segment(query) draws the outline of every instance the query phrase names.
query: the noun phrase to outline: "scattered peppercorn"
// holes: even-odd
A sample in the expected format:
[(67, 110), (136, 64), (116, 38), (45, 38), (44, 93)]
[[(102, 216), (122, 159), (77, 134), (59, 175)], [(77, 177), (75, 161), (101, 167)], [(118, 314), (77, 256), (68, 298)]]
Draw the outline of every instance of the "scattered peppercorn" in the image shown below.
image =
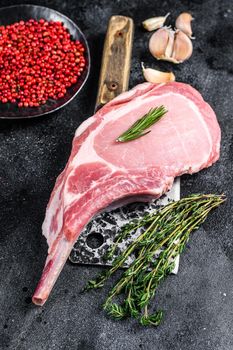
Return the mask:
[(38, 21), (31, 19), (26, 22), (22, 21), (9, 25), (4, 26), (0, 26), (0, 101), (3, 103), (17, 103), (18, 107), (36, 107), (45, 103), (50, 98), (56, 100), (64, 96), (68, 87), (76, 83), (86, 64), (84, 56), (84, 47), (80, 41), (73, 41), (69, 32), (61, 22), (47, 21), (41, 19)]

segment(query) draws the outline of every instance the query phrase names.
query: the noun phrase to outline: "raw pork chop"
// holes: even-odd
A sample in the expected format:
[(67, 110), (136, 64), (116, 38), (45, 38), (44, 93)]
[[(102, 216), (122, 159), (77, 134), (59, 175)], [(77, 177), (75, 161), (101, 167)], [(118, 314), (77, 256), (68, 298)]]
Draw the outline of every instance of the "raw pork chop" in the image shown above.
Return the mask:
[[(107, 104), (92, 117), (86, 120), (77, 130), (74, 138), (72, 151), (68, 162), (64, 170), (58, 178), (47, 207), (46, 216), (43, 225), (43, 233), (47, 239), (49, 250), (42, 276), (33, 297), (33, 303), (40, 305), (44, 304), (68, 257), (76, 240), (87, 223), (99, 212), (114, 202), (128, 202), (140, 199), (158, 198), (165, 192), (171, 188), (174, 178), (185, 173), (191, 174), (211, 165), (219, 158), (220, 140), (220, 129), (214, 112), (195, 89), (186, 84), (174, 82), (165, 85), (146, 83), (137, 86), (131, 90), (122, 94)], [(133, 141), (124, 143), (115, 143), (116, 138), (126, 130), (139, 118), (152, 108), (163, 104), (169, 112), (160, 121), (151, 127), (151, 132), (145, 136)]]

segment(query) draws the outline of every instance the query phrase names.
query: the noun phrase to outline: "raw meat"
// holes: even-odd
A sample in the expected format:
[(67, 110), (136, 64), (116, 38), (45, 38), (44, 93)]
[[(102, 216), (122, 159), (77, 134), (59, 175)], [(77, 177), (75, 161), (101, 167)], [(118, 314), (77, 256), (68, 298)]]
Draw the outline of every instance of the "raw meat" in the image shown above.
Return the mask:
[[(40, 305), (44, 304), (66, 261), (76, 240), (85, 226), (93, 216), (111, 204), (115, 202), (119, 205), (121, 201), (126, 202), (142, 199), (158, 198), (171, 187), (175, 177), (187, 173), (191, 174), (211, 165), (219, 158), (220, 140), (220, 129), (214, 112), (211, 108), (203, 99), (199, 92), (187, 84), (174, 82), (166, 84), (157, 84), (145, 83), (137, 86), (131, 90), (122, 94), (107, 104), (92, 117), (88, 119), (77, 129), (73, 142), (72, 152), (65, 168), (58, 178), (47, 207), (46, 216), (43, 225), (43, 233), (47, 239), (49, 250), (42, 276), (33, 297), (33, 303)], [(151, 132), (145, 136), (133, 141), (125, 143), (116, 143), (115, 139), (124, 131), (128, 129), (137, 119), (149, 111), (149, 108), (164, 105), (169, 112), (161, 120), (150, 128)]]

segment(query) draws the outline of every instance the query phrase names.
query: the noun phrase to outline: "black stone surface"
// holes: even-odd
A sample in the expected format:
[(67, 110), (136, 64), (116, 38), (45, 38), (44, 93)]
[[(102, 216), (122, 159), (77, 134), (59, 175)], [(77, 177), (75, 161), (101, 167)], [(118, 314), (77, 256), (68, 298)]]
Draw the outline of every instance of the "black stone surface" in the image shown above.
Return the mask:
[[(232, 55), (233, 51), (233, 9), (231, 0), (214, 1), (208, 0), (152, 1), (140, 0), (128, 1), (46, 0), (33, 3), (51, 7), (69, 16), (79, 25), (86, 35), (90, 45), (92, 60), (91, 74), (87, 84), (78, 97), (62, 110), (41, 119), (26, 121), (0, 121), (0, 349), (41, 350), (46, 349), (106, 350), (130, 349), (161, 350), (233, 350), (233, 236), (232, 207), (233, 115), (232, 111), (233, 83)], [(165, 309), (165, 320), (158, 329), (141, 327), (134, 320), (117, 322), (108, 319), (100, 307), (108, 291), (79, 294), (87, 279), (95, 276), (100, 269), (91, 267), (75, 266), (67, 263), (47, 303), (41, 308), (31, 304), (31, 296), (42, 271), (47, 249), (45, 240), (41, 235), (41, 227), (47, 202), (56, 177), (64, 167), (70, 152), (71, 143), (76, 127), (91, 114), (94, 107), (103, 41), (108, 19), (113, 14), (129, 15), (134, 18), (136, 26), (130, 85), (131, 87), (143, 80), (140, 67), (141, 61), (162, 69), (173, 69), (179, 81), (190, 83), (199, 90), (216, 111), (222, 130), (221, 159), (214, 166), (195, 175), (182, 177), (182, 196), (195, 192), (226, 192), (228, 199), (226, 204), (213, 213), (199, 231), (195, 233), (182, 257), (178, 276), (171, 276), (161, 287), (153, 304)], [(148, 34), (139, 27), (142, 20), (153, 15), (165, 14), (170, 11), (172, 22), (181, 11), (191, 11), (196, 19), (193, 25), (195, 37), (193, 57), (187, 62), (175, 67), (169, 64), (155, 61), (147, 51)], [(0, 0), (1, 6), (26, 2), (22, 1)]]

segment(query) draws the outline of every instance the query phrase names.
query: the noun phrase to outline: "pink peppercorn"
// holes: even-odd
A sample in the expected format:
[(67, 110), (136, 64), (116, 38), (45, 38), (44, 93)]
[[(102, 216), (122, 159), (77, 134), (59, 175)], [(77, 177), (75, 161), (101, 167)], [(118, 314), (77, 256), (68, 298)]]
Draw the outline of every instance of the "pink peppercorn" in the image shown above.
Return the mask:
[(28, 21), (23, 21), (5, 26), (0, 26), (0, 67), (1, 71), (0, 80), (0, 102), (5, 103), (9, 102), (13, 103), (17, 103), (19, 107), (35, 107), (45, 103), (50, 98), (58, 99), (63, 97), (66, 92), (66, 88), (76, 83), (86, 64), (84, 54), (85, 50), (82, 44), (78, 41), (73, 41), (67, 29), (59, 22), (48, 22), (43, 19), (36, 21), (32, 19)]

